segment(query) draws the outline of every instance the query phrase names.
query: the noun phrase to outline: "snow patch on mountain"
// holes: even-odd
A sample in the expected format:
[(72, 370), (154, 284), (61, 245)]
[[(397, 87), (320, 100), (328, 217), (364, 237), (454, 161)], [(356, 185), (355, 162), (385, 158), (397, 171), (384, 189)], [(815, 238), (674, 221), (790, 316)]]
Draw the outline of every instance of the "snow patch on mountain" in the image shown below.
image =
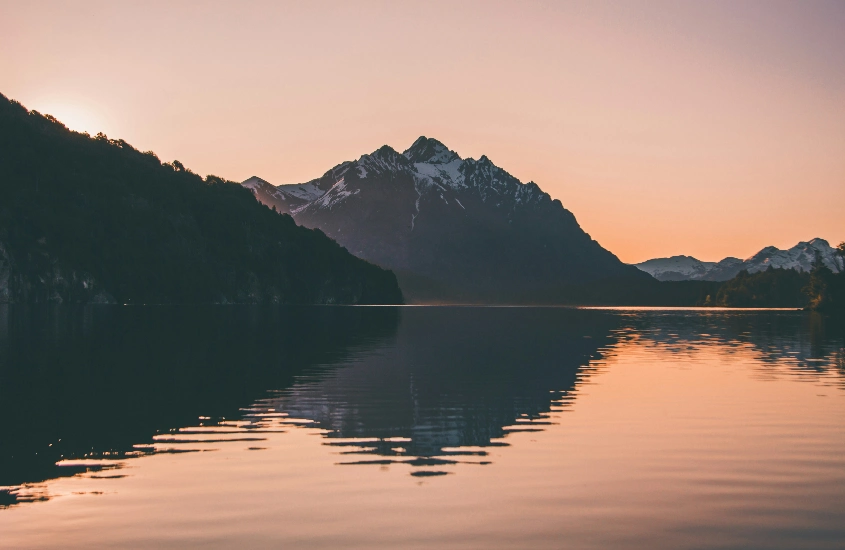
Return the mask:
[(415, 201), (415, 209), (411, 219), (411, 231), (415, 230), (414, 229), (415, 221), (419, 213), (419, 209), (420, 201), (422, 197), (422, 194), (418, 186), (415, 186), (415, 190), (417, 194), (417, 197)]
[(256, 176), (253, 176), (241, 183), (242, 186), (250, 190), (255, 194), (260, 192), (265, 193), (273, 197), (281, 200), (285, 200), (285, 196), (277, 187), (262, 179)]
[(437, 140), (421, 136), (414, 142), (410, 148), (402, 154), (413, 163), (442, 164), (450, 163), (461, 160), (459, 155), (455, 152), (450, 150), (443, 144)]
[(409, 164), (407, 159), (390, 147), (385, 145), (372, 153), (363, 155), (356, 161), (352, 164), (364, 168), (364, 174), (362, 178), (368, 177), (371, 173), (374, 175), (381, 175), (390, 172), (406, 170)]
[(841, 266), (836, 256), (835, 249), (830, 246), (827, 240), (816, 238), (806, 242), (801, 242), (787, 250), (781, 250), (772, 246), (765, 248), (745, 261), (749, 266), (749, 272), (766, 270), (769, 266), (777, 268), (795, 269), (809, 272), (817, 252), (826, 266), (837, 273)]
[(268, 185), (272, 185), (266, 181), (256, 176), (253, 176), (241, 183), (242, 186), (252, 190)]
[(318, 187), (319, 181), (315, 180), (304, 184), (292, 185), (283, 186), (283, 193), (308, 202), (316, 200), (323, 196), (326, 192)]
[(345, 179), (342, 178), (334, 184), (328, 192), (327, 192), (318, 199), (310, 204), (314, 205), (319, 208), (331, 208), (349, 197), (360, 193), (360, 188), (353, 191), (347, 191)]
[(647, 272), (659, 280), (676, 280), (699, 279), (706, 275), (710, 269), (716, 266), (716, 262), (704, 262), (690, 256), (680, 255), (667, 258), (661, 258), (649, 260), (635, 265), (641, 270)]

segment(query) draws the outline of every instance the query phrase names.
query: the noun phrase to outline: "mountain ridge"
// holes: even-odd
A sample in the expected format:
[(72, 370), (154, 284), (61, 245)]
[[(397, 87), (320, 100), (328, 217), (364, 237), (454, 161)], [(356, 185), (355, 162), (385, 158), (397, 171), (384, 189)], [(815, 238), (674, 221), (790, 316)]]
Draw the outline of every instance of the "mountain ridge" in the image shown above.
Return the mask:
[(818, 237), (807, 241), (801, 241), (791, 248), (783, 250), (773, 246), (767, 246), (744, 260), (733, 257), (727, 257), (717, 262), (703, 262), (691, 256), (681, 255), (663, 258), (656, 258), (633, 265), (662, 281), (700, 280), (705, 281), (726, 281), (735, 277), (742, 269), (752, 273), (763, 271), (770, 267), (809, 271), (818, 251), (824, 264), (834, 272), (839, 272), (841, 268), (835, 249), (824, 239)]
[(533, 182), (523, 183), (483, 155), (479, 159), (463, 158), (436, 139), (421, 136), (402, 153), (387, 145), (354, 160), (339, 163), (317, 178), (303, 183), (273, 186), (255, 177), (244, 182), (263, 203), (290, 214), (303, 226), (319, 228), (359, 257), (396, 271), (407, 287), (411, 281), (429, 281), (442, 294), (489, 302), (520, 302), (530, 293), (534, 301), (561, 285), (615, 277), (636, 279), (649, 276), (623, 263), (583, 231), (572, 213)]

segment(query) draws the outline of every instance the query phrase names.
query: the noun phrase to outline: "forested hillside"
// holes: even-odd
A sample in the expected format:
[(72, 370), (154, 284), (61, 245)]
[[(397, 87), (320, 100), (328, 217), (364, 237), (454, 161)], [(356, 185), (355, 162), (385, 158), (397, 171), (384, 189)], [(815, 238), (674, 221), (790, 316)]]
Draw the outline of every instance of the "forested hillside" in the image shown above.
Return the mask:
[(0, 95), (0, 302), (44, 302), (49, 301), (143, 303), (399, 303), (402, 298), (394, 274), (357, 258), (319, 231), (298, 227), (290, 216), (278, 214), (257, 202), (248, 189), (214, 176), (201, 178), (176, 161), (162, 164), (153, 152), (141, 153), (122, 140), (73, 132), (50, 116), (42, 115)]
[(750, 274), (744, 270), (731, 280), (725, 282), (719, 289), (712, 302), (705, 304), (728, 307), (806, 307), (809, 302), (805, 289), (811, 277), (808, 273), (790, 269), (778, 269), (769, 267), (766, 271)]
[[(708, 297), (704, 305), (735, 307), (800, 307), (840, 316), (845, 314), (845, 272), (834, 272), (818, 258), (809, 272), (786, 269), (770, 268), (764, 271), (751, 274), (743, 270), (734, 278), (722, 284), (714, 295)], [(841, 264), (845, 258), (845, 243), (841, 243), (837, 250), (840, 256), (834, 260)]]

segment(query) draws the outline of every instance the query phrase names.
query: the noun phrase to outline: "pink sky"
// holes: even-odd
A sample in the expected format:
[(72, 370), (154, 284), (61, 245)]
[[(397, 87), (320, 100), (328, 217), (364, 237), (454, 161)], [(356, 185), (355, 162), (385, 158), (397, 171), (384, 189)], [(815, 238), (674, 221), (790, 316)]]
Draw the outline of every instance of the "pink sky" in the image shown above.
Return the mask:
[(783, 248), (819, 236), (835, 244), (845, 239), (845, 2), (512, 2), (252, 2), (25, 2), (0, 1), (0, 93), (66, 122), (71, 128), (123, 138), (141, 150), (153, 150), (164, 160), (178, 159), (197, 172), (241, 180), (256, 174), (275, 184), (307, 181), (336, 164), (388, 144), (403, 151), (420, 135), (435, 137), (465, 157), (485, 155), (523, 181), (533, 180), (575, 214), (584, 229), (624, 261), (635, 262), (658, 256), (689, 254), (704, 260), (749, 256), (767, 244)]

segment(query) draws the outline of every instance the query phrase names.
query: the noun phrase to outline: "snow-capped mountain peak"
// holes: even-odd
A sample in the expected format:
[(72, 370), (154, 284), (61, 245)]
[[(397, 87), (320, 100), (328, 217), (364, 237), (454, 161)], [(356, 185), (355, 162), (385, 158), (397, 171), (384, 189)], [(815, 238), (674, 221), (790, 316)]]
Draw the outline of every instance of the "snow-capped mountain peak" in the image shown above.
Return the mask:
[(402, 154), (413, 163), (442, 164), (450, 163), (461, 158), (456, 152), (450, 150), (442, 143), (435, 139), (421, 136)]
[(817, 255), (826, 266), (835, 272), (841, 271), (842, 264), (835, 251), (825, 239), (815, 238), (807, 242), (803, 241), (784, 251), (774, 246), (765, 247), (755, 254), (743, 260), (731, 257), (726, 258), (718, 262), (703, 262), (689, 256), (675, 256), (668, 258), (655, 258), (635, 265), (640, 269), (649, 273), (659, 280), (701, 280), (722, 281), (730, 279), (743, 270), (753, 273), (766, 270), (770, 267), (784, 269), (792, 269), (809, 272)]
[(289, 192), (283, 192), (277, 187), (257, 176), (253, 176), (241, 183), (242, 186), (250, 190), (260, 202), (264, 203), (269, 207), (275, 207), (278, 212), (288, 212), (291, 208), (291, 201), (297, 200), (293, 193)]
[(840, 266), (837, 262), (834, 250), (825, 239), (815, 238), (807, 242), (800, 242), (788, 250), (781, 250), (773, 246), (767, 247), (744, 261), (750, 267), (749, 272), (762, 270), (772, 266), (776, 268), (796, 269), (805, 271), (809, 271), (818, 255), (825, 264), (834, 271), (838, 271)]
[[(621, 262), (581, 229), (574, 216), (533, 182), (523, 183), (487, 158), (463, 158), (436, 139), (421, 136), (403, 154), (386, 145), (355, 160), (338, 164), (320, 177), (304, 184), (282, 185), (276, 188), (288, 201), (276, 210), (290, 213), (299, 224), (321, 230), (359, 257), (402, 273), (415, 285), (437, 287), (466, 296), (485, 295), (500, 301), (518, 295), (520, 300), (529, 294), (540, 294), (564, 284), (591, 281), (604, 277), (647, 278), (646, 274)], [(267, 194), (255, 193), (259, 200), (268, 201)]]
[[(402, 171), (407, 169), (411, 165), (406, 158), (391, 147), (386, 145), (371, 153), (362, 155), (357, 161), (344, 163), (332, 170), (332, 175), (336, 179), (342, 176), (348, 169), (353, 167), (357, 169), (358, 177), (363, 179), (384, 174), (390, 172)], [(337, 169), (343, 166), (347, 167), (341, 171)]]
[(273, 185), (268, 182), (257, 176), (252, 176), (246, 180), (241, 183), (242, 186), (252, 190), (262, 187), (266, 185)]
[[(386, 145), (369, 154), (362, 155), (357, 161), (342, 163), (318, 180), (297, 186), (289, 185), (279, 186), (282, 192), (310, 185), (317, 185), (322, 193), (326, 193), (349, 169), (354, 169), (359, 180), (372, 180), (388, 174), (404, 174), (413, 180), (417, 193), (421, 195), (432, 192), (448, 203), (447, 194), (471, 192), (483, 201), (494, 200), (496, 204), (527, 204), (551, 198), (533, 182), (523, 183), (496, 165), (484, 154), (477, 160), (470, 158), (462, 159), (459, 154), (449, 149), (442, 142), (421, 135), (408, 149), (401, 153)], [(314, 202), (316, 209), (319, 197), (308, 197), (309, 201)], [(455, 204), (463, 204), (456, 197)]]

